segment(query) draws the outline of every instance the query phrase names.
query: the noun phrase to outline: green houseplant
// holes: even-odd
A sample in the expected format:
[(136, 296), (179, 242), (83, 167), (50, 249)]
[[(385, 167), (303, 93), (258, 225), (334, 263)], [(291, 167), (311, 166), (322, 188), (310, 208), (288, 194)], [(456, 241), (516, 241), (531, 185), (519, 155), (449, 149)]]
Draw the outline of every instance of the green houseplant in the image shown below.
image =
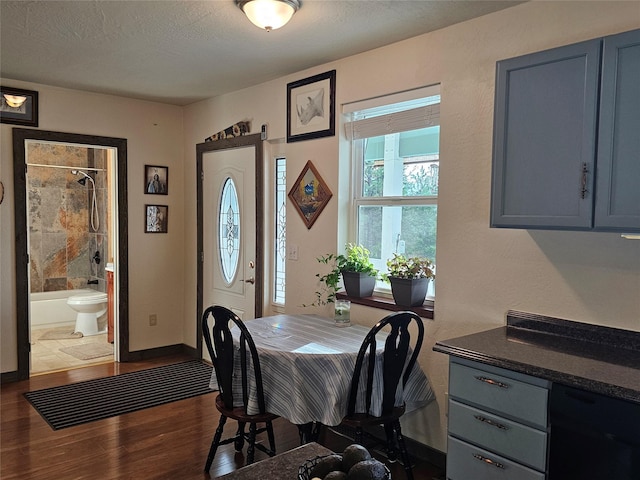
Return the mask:
[(340, 287), (341, 276), (347, 295), (354, 297), (366, 297), (372, 295), (378, 275), (378, 271), (371, 262), (369, 257), (370, 253), (364, 246), (348, 243), (345, 248), (345, 254), (327, 254), (317, 258), (317, 262), (331, 266), (331, 270), (325, 274), (316, 274), (322, 286), (321, 290), (316, 291), (316, 299), (312, 305), (323, 305), (335, 302), (336, 294)]
[(392, 295), (396, 304), (402, 306), (418, 306), (423, 304), (425, 299), (429, 281), (435, 277), (434, 263), (429, 259), (424, 257), (407, 257), (403, 255), (394, 253), (393, 258), (387, 260), (387, 265), (388, 273), (383, 275), (383, 278), (391, 284)]

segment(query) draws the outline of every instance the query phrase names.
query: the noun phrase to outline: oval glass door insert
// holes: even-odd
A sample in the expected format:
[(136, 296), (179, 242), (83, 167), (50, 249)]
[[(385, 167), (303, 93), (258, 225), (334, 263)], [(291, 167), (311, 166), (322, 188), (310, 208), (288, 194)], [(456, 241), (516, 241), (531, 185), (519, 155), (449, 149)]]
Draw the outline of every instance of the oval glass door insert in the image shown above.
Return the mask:
[(230, 284), (237, 272), (238, 268), (240, 248), (240, 212), (236, 186), (232, 178), (227, 177), (222, 188), (219, 209), (219, 255), (222, 274), (225, 281)]

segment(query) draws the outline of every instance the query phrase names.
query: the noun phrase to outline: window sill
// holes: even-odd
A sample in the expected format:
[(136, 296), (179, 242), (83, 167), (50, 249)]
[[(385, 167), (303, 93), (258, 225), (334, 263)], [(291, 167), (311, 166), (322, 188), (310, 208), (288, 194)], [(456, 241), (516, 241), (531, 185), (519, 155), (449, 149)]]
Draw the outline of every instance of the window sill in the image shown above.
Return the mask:
[(434, 305), (425, 303), (421, 306), (415, 307), (405, 307), (396, 305), (392, 299), (379, 296), (363, 297), (351, 297), (342, 292), (336, 294), (336, 299), (343, 299), (351, 301), (352, 304), (357, 304), (380, 309), (392, 311), (411, 311), (423, 318), (432, 319), (434, 318)]

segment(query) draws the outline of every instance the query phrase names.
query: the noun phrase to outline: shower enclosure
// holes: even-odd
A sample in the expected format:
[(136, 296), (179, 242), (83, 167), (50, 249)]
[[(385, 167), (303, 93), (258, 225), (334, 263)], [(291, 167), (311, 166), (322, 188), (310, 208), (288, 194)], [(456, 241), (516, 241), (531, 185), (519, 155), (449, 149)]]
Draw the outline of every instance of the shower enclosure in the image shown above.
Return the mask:
[(113, 257), (113, 243), (110, 239), (107, 222), (100, 222), (100, 218), (106, 218), (108, 211), (108, 194), (107, 183), (108, 171), (107, 150), (56, 144), (30, 143), (27, 148), (28, 227), (30, 267), (30, 293), (90, 288), (106, 292), (105, 264), (101, 259)]

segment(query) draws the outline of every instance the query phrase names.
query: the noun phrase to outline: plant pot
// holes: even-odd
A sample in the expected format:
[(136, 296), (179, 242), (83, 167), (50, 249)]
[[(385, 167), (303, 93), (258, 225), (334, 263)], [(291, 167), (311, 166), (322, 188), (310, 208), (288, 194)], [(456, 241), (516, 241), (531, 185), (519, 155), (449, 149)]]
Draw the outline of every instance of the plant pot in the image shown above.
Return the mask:
[(424, 303), (430, 278), (425, 278), (409, 279), (394, 277), (389, 277), (390, 280), (392, 293), (395, 303), (400, 306), (405, 306), (409, 307), (414, 306), (420, 306)]
[(347, 295), (353, 297), (368, 297), (372, 296), (375, 287), (376, 281), (375, 277), (365, 273), (344, 271), (342, 274), (343, 282)]

